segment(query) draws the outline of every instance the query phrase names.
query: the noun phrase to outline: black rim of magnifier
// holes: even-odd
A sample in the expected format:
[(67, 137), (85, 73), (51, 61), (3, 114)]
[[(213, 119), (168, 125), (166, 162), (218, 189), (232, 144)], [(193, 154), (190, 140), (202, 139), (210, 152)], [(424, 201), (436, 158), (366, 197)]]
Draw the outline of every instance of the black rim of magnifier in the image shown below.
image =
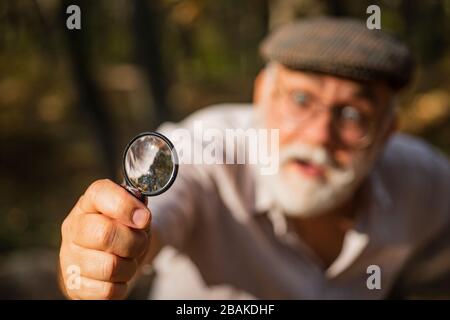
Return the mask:
[[(127, 185), (137, 189), (145, 196), (155, 196), (160, 194), (164, 192), (169, 189), (175, 180), (178, 172), (178, 156), (175, 147), (169, 139), (163, 135), (157, 132), (144, 132), (139, 134), (132, 139), (128, 144), (125, 149), (123, 156), (123, 162), (122, 164), (123, 172)], [(145, 192), (141, 191), (138, 187), (134, 185), (127, 175), (125, 166), (126, 156), (129, 149), (134, 142), (138, 139), (144, 136), (155, 136), (163, 140), (168, 145), (171, 152), (174, 167), (172, 171), (171, 177), (170, 177), (168, 182), (160, 189), (156, 191), (152, 192)]]

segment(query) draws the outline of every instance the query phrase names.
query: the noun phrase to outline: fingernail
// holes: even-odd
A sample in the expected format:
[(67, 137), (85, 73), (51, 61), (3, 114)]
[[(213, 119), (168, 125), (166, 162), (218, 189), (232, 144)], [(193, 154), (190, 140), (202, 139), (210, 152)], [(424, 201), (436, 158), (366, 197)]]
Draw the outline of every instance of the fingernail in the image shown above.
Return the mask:
[(149, 218), (149, 214), (146, 210), (142, 209), (137, 209), (139, 210), (134, 211), (132, 218), (134, 224), (138, 227), (144, 227), (147, 222)]

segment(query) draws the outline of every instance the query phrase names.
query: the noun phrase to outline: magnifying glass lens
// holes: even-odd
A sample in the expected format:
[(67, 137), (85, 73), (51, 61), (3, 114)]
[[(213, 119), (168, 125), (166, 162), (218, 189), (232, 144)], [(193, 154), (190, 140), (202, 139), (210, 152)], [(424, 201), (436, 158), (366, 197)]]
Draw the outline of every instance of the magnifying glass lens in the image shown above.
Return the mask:
[(127, 185), (137, 189), (145, 196), (152, 196), (160, 194), (168, 189), (176, 178), (178, 167), (178, 161), (175, 149), (170, 141), (164, 136), (155, 132), (150, 132), (137, 135), (128, 145), (125, 151), (123, 165), (125, 178)]

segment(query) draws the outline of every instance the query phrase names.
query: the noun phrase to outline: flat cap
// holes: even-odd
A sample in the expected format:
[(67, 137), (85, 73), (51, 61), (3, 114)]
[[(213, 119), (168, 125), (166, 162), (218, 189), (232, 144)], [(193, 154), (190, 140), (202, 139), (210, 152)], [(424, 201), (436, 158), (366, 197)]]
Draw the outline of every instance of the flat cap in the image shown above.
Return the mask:
[(299, 70), (323, 73), (366, 82), (383, 81), (395, 89), (399, 89), (408, 84), (412, 77), (415, 65), (412, 55), (406, 45), (389, 34), (377, 29), (370, 31), (362, 21), (349, 18), (323, 17), (301, 19), (303, 20), (285, 25), (277, 29), (266, 37), (261, 44), (260, 52), (265, 61), (275, 61), (289, 68)]

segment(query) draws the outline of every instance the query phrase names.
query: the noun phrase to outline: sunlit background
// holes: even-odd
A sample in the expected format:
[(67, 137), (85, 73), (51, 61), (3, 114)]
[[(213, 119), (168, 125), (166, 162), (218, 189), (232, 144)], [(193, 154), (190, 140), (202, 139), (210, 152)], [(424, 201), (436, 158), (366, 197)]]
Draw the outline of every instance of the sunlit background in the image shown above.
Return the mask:
[[(279, 0), (101, 0), (91, 1), (27, 0), (1, 0), (0, 5), (0, 289), (0, 298), (60, 298), (55, 279), (61, 222), (86, 187), (95, 179), (107, 177), (120, 182), (120, 161), (123, 149), (129, 139), (139, 132), (154, 129), (164, 120), (179, 120), (193, 111), (213, 103), (251, 101), (253, 78), (263, 64), (258, 54), (258, 44), (265, 34), (274, 27), (297, 17), (327, 14), (367, 18), (366, 9), (369, 4), (377, 4), (381, 7), (382, 28), (396, 34), (411, 46), (420, 65), (415, 82), (401, 97), (401, 129), (422, 137), (444, 152), (450, 155), (450, 0), (434, 1), (406, 0), (387, 1)], [(82, 30), (66, 30), (66, 8), (72, 4), (80, 5)]]

